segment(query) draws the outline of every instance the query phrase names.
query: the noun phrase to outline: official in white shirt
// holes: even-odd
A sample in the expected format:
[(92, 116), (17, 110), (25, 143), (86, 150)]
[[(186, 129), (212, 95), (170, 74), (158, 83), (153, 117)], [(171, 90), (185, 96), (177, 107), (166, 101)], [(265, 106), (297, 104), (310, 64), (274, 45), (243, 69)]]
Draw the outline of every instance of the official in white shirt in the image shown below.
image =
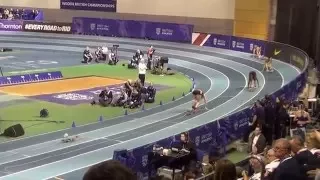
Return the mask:
[(142, 58), (139, 63), (138, 68), (139, 72), (139, 76), (138, 76), (142, 85), (143, 87), (145, 82), (145, 77), (147, 69), (147, 67), (143, 58)]

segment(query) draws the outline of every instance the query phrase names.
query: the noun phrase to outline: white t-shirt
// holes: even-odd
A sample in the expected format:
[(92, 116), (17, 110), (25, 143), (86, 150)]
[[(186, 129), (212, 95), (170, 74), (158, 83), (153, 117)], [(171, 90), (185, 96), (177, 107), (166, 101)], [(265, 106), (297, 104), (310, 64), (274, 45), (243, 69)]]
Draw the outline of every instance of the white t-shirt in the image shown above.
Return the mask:
[(138, 67), (139, 73), (140, 74), (146, 74), (147, 66), (146, 67), (145, 63), (139, 63)]
[(107, 55), (108, 53), (108, 47), (102, 47), (102, 53)]
[(256, 135), (258, 136), (255, 136), (253, 140), (252, 147), (251, 146), (252, 150), (253, 152), (253, 148), (256, 147), (256, 144), (260, 136), (261, 135)]

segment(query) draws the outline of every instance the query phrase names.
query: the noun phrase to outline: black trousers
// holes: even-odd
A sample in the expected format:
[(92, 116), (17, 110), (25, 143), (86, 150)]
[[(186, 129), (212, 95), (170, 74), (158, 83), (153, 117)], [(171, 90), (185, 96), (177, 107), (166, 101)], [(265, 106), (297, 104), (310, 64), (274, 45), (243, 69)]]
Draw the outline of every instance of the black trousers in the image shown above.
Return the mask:
[(145, 74), (139, 74), (139, 78), (141, 82), (142, 86), (144, 86), (145, 80)]

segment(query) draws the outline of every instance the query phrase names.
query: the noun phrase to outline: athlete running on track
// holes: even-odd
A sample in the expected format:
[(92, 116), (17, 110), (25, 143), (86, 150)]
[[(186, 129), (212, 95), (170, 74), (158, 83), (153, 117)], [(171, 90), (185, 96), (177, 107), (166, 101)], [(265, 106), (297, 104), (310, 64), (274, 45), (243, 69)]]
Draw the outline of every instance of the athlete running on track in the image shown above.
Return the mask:
[(199, 89), (196, 89), (192, 92), (193, 96), (193, 101), (194, 99), (192, 106), (192, 112), (197, 112), (200, 106), (202, 100), (204, 101), (205, 109), (207, 109), (207, 106), (206, 108), (207, 101), (203, 91)]

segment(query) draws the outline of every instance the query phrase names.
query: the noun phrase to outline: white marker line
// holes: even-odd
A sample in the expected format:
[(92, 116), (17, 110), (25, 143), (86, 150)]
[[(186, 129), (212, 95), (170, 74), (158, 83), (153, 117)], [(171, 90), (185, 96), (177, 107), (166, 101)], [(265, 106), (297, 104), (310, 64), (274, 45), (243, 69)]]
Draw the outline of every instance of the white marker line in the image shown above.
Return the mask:
[[(36, 156), (52, 152), (56, 151), (70, 147), (77, 145), (82, 144), (89, 142), (90, 142), (101, 139), (103, 138), (95, 138), (90, 140), (82, 142), (78, 144), (70, 144), (70, 146), (58, 148), (50, 151), (46, 151), (38, 154), (34, 156)], [(48, 141), (46, 142), (20, 148), (18, 149), (28, 148), (33, 147), (37, 149), (36, 147), (41, 145), (46, 144), (49, 142), (51, 142), (60, 141), (55, 139), (56, 140)], [(213, 100), (226, 91), (229, 87), (230, 81), (228, 77), (224, 74), (216, 70), (213, 70), (225, 76), (228, 82), (227, 88), (220, 94), (212, 99)], [(159, 121), (148, 123), (146, 123), (141, 126), (139, 126), (140, 128), (147, 125), (162, 121), (162, 120), (170, 118), (176, 116), (176, 114), (173, 115), (159, 120)], [(198, 72), (209, 79), (212, 85), (210, 87), (207, 92), (212, 90), (214, 80), (209, 77), (201, 72)], [(101, 131), (102, 129), (115, 127), (118, 125), (119, 127), (119, 124), (111, 126), (109, 126), (101, 129), (90, 131), (91, 133), (95, 131)], [(208, 68), (208, 69), (212, 70), (212, 69), (205, 66), (189, 62), (187, 63), (194, 64), (194, 66), (200, 66), (204, 68)], [(170, 111), (170, 109), (167, 109), (167, 110), (159, 112), (152, 114), (153, 115), (159, 114), (168, 111)], [(183, 104), (181, 104), (177, 107), (182, 107), (186, 104), (188, 104), (193, 101), (190, 101)], [(120, 133), (118, 132), (117, 132), (107, 136), (106, 138), (115, 135)], [(1, 162), (0, 165), (3, 164), (11, 162), (14, 162), (12, 161), (7, 161), (5, 162)], [(125, 131), (119, 132), (122, 133), (127, 132), (132, 130), (134, 129), (130, 129)], [(89, 132), (85, 132), (78, 135), (81, 136), (84, 134), (88, 133)], [(13, 160), (16, 161), (21, 160), (26, 158), (20, 158), (22, 159)], [(144, 116), (147, 117), (149, 116)]]

